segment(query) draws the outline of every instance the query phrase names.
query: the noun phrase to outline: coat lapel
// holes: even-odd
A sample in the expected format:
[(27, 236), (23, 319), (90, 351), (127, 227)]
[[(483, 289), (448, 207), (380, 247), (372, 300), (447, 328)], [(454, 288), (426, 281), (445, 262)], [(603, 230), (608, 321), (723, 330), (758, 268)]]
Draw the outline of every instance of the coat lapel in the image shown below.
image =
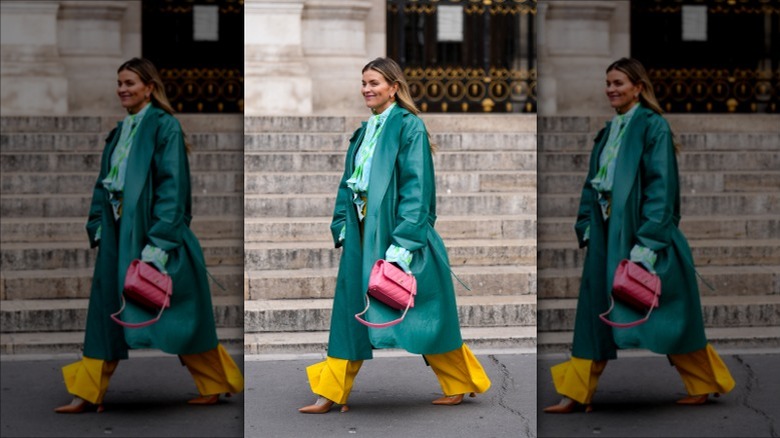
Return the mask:
[(395, 163), (399, 150), (400, 144), (400, 126), (404, 115), (406, 111), (399, 107), (393, 109), (393, 113), (389, 115), (380, 134), (373, 158), (369, 180), (368, 202), (366, 216), (375, 216), (385, 194), (395, 168)]
[(367, 125), (367, 122), (362, 122), (361, 128), (360, 128), (355, 132), (350, 140), (350, 148), (347, 155), (349, 158), (346, 164), (346, 173), (351, 176), (355, 169), (355, 158), (365, 134)]
[(589, 170), (591, 178), (595, 176), (599, 169), (599, 158), (604, 147), (605, 147), (608, 136), (609, 130), (611, 125), (611, 121), (607, 121), (604, 128), (598, 133), (594, 140), (595, 146), (592, 158), (590, 162), (591, 167)]
[(617, 224), (621, 224), (624, 211), (622, 206), (625, 205), (629, 195), (633, 189), (633, 185), (636, 178), (644, 148), (644, 142), (642, 137), (647, 127), (647, 114), (644, 108), (640, 106), (632, 117), (628, 127), (616, 159), (614, 181), (612, 199), (612, 212), (614, 220), (610, 218), (610, 221)]
[(137, 203), (146, 181), (151, 166), (151, 162), (155, 149), (156, 142), (155, 137), (159, 123), (160, 110), (155, 107), (150, 107), (144, 117), (133, 140), (133, 145), (128, 158), (123, 201), (123, 211), (122, 215), (128, 219), (126, 222), (132, 223)]
[(123, 123), (123, 121), (119, 121), (116, 127), (106, 138), (107, 147), (106, 152), (103, 156), (103, 160), (101, 164), (101, 178), (103, 178), (109, 173), (111, 165), (111, 158), (115, 149), (118, 144), (118, 140), (121, 135), (121, 131)]

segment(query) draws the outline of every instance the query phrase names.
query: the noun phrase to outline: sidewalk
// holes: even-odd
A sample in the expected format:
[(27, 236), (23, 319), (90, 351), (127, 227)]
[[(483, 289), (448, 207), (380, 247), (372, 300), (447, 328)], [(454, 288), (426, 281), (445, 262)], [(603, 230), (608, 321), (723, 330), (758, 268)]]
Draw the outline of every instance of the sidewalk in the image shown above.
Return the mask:
[[(243, 433), (244, 394), (240, 393), (211, 406), (190, 406), (186, 401), (199, 395), (189, 373), (176, 356), (133, 351), (129, 360), (121, 361), (113, 377), (104, 401), (105, 409), (104, 413), (86, 412), (79, 414), (57, 414), (52, 411), (55, 407), (69, 403), (72, 398), (65, 389), (61, 371), (62, 366), (77, 360), (76, 354), (42, 357), (22, 358), (4, 355), (1, 362), (0, 437), (189, 437), (241, 437)], [(231, 354), (241, 369), (243, 362), (240, 355)]]
[(326, 415), (299, 414), (296, 408), (313, 403), (316, 397), (310, 392), (304, 367), (323, 359), (321, 355), (313, 355), (309, 358), (289, 360), (268, 360), (278, 358), (249, 355), (245, 363), (249, 384), (246, 401), (245, 434), (247, 438), (316, 438), (349, 437), (405, 438), (470, 437), (476, 438), (507, 437), (516, 438), (536, 436), (536, 355), (528, 352), (497, 351), (493, 354), (474, 351), (492, 381), (491, 389), (475, 398), (465, 398), (463, 404), (456, 406), (434, 406), (431, 401), (441, 396), (441, 390), (434, 374), (425, 364), (422, 358), (404, 353), (377, 351), (373, 360), (365, 361), (357, 378), (349, 401), (350, 411), (342, 414), (336, 408)]
[(250, 356), (242, 363), (240, 355), (232, 355), (244, 370), (247, 390), (213, 406), (189, 406), (185, 401), (197, 395), (192, 379), (175, 356), (134, 354), (130, 360), (120, 363), (105, 400), (106, 412), (99, 414), (92, 412), (75, 415), (54, 414), (53, 408), (71, 400), (63, 387), (60, 367), (75, 360), (75, 355), (23, 358), (3, 355), (1, 364), (0, 434), (4, 437), (233, 437), (261, 438), (400, 437), (452, 438), (537, 437), (546, 437), (780, 437), (780, 351), (719, 351), (738, 384), (732, 392), (703, 406), (676, 406), (673, 401), (686, 395), (681, 381), (664, 356), (631, 351), (610, 363), (602, 376), (592, 412), (563, 415), (542, 414), (540, 408), (557, 402), (548, 367), (565, 359), (563, 354), (546, 354), (538, 357), (526, 351), (502, 351), (475, 351), (494, 384), (489, 391), (454, 407), (430, 405), (430, 401), (441, 395), (437, 380), (419, 356), (383, 351), (364, 363), (350, 398), (350, 412), (341, 414), (336, 409), (325, 415), (299, 415), (297, 408), (314, 401), (305, 376), (305, 367), (322, 359), (319, 354), (304, 357)]
[(678, 374), (665, 357), (647, 352), (627, 352), (608, 364), (599, 382), (599, 387), (593, 399), (593, 413), (580, 412), (571, 414), (544, 414), (542, 408), (559, 402), (560, 396), (555, 393), (549, 367), (568, 358), (561, 354), (540, 355), (538, 363), (539, 437), (779, 437), (780, 431), (780, 350), (718, 351), (735, 379), (737, 385), (733, 391), (719, 398), (710, 397), (708, 404), (697, 406), (678, 406), (674, 401), (687, 395)]

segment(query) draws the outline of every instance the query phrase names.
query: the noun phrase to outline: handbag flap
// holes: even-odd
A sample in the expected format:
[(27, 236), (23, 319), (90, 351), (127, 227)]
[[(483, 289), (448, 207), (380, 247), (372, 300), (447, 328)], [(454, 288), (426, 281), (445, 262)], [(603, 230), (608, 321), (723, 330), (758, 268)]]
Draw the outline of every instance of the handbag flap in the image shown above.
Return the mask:
[(387, 279), (395, 283), (401, 287), (409, 291), (412, 295), (416, 295), (416, 282), (414, 276), (406, 273), (391, 263), (383, 260), (379, 260), (378, 263), (382, 262), (379, 266), (380, 273)]
[(150, 265), (139, 260), (135, 260), (131, 263), (137, 264), (136, 269), (138, 269), (138, 275), (143, 279), (157, 286), (161, 289), (165, 291), (168, 295), (172, 294), (171, 281), (171, 277), (162, 273)]
[(644, 285), (651, 290), (657, 295), (661, 295), (660, 279), (658, 276), (649, 272), (639, 265), (633, 262), (625, 260), (620, 263), (626, 263), (626, 274), (632, 279)]

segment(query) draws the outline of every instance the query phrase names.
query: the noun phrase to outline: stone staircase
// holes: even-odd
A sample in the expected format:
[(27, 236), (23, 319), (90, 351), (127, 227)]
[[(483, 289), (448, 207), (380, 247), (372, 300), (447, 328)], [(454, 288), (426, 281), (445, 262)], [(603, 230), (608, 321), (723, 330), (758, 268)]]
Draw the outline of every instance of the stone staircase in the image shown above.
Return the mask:
[[(245, 119), (245, 354), (276, 353), (325, 353), (336, 274), (341, 250), (334, 249), (329, 228), (335, 193), (343, 170), (344, 156), (352, 130), (360, 124), (360, 117), (253, 117)], [(536, 342), (536, 118), (532, 116), (430, 115), (423, 117), (440, 148), (435, 157), (439, 217), (436, 228), (443, 236), (455, 274), (471, 287), (470, 292), (455, 283), (464, 340), (475, 348), (534, 348)]]
[[(94, 262), (97, 252), (89, 248), (84, 226), (106, 136), (120, 117), (0, 117), (0, 244), (0, 304), (1, 350), (3, 354), (69, 353), (81, 349)], [(243, 331), (243, 302), (241, 297), (243, 252), (243, 168), (242, 115), (180, 115), (180, 120), (194, 149), (190, 157), (192, 178), (194, 218), (192, 228), (201, 241), (209, 270), (226, 289), (211, 285), (219, 337), (229, 348), (240, 348)]]
[[(688, 237), (698, 271), (715, 289), (710, 289), (700, 281), (704, 320), (708, 337), (716, 346), (769, 348), (780, 347), (780, 117), (764, 115), (672, 115), (668, 118), (684, 149), (678, 157), (681, 178), (682, 212), (681, 229)], [(602, 117), (544, 117), (539, 119), (539, 220), (538, 224), (539, 352), (566, 351), (570, 348), (580, 276), (586, 251), (578, 249), (573, 229), (582, 185), (586, 174), (593, 138), (607, 119)]]

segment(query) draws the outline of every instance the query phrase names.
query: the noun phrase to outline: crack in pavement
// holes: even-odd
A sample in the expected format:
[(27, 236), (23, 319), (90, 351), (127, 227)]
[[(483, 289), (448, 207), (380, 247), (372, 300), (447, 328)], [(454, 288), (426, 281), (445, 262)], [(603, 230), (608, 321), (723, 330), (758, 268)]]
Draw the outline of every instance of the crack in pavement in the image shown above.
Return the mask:
[(758, 386), (758, 379), (752, 367), (747, 363), (744, 360), (740, 355), (735, 355), (733, 356), (746, 372), (748, 377), (745, 386), (745, 392), (740, 401), (741, 404), (752, 411), (765, 418), (768, 422), (770, 429), (770, 436), (775, 438), (779, 436), (775, 428), (774, 419), (764, 411), (754, 406), (749, 403), (750, 396), (755, 387)]
[(507, 393), (514, 384), (514, 380), (506, 366), (497, 359), (495, 355), (488, 355), (488, 357), (496, 368), (497, 367), (501, 373), (501, 381), (498, 390), (498, 405), (504, 409), (519, 417), (522, 424), (523, 434), (524, 437), (534, 437), (537, 436), (530, 431), (529, 418), (520, 411), (508, 405), (505, 398)]

